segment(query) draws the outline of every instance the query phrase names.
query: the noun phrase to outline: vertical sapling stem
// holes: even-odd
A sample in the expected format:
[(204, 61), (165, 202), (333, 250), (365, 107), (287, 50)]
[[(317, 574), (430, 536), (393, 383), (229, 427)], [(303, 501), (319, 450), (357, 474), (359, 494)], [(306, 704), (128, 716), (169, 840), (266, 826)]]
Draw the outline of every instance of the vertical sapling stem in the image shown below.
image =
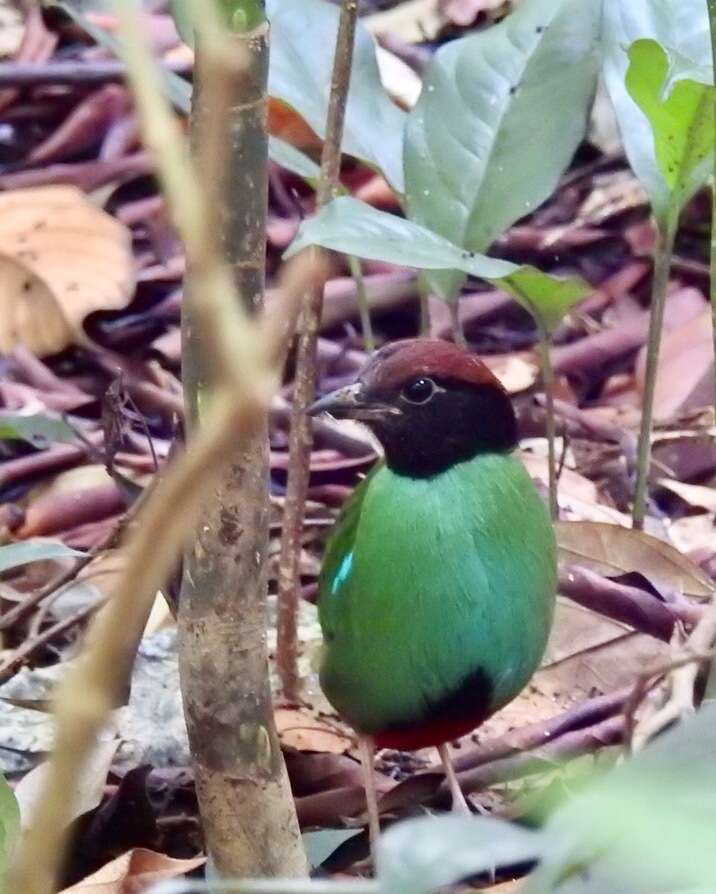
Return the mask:
[(663, 217), (657, 219), (657, 240), (654, 252), (654, 265), (651, 296), (651, 308), (648, 338), (641, 422), (637, 460), (636, 481), (632, 520), (633, 527), (639, 530), (643, 529), (646, 510), (651, 450), (651, 438), (653, 423), (653, 407), (666, 297), (675, 236), (678, 223), (678, 204), (673, 200)]
[(550, 334), (545, 325), (536, 317), (539, 338), (538, 343), (542, 369), (542, 377), (545, 396), (545, 411), (548, 454), (548, 478), (550, 515), (554, 521), (559, 515), (556, 452), (556, 426), (554, 400), (555, 379), (551, 356), (551, 341)]

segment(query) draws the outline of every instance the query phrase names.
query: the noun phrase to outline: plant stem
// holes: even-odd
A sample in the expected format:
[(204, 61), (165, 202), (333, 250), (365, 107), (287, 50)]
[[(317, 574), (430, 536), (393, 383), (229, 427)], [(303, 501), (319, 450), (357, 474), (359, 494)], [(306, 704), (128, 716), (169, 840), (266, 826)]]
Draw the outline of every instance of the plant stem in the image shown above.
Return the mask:
[(549, 332), (543, 324), (536, 317), (539, 336), (539, 347), (542, 369), (542, 375), (545, 399), (546, 428), (548, 452), (549, 507), (551, 516), (554, 520), (558, 519), (559, 513), (556, 456), (556, 426), (554, 402), (555, 377), (551, 357), (551, 341)]
[(359, 312), (364, 349), (369, 353), (375, 350), (375, 342), (370, 313), (370, 307), (364, 279), (361, 261), (354, 255), (347, 256), (350, 271), (355, 283), (357, 303)]
[[(277, 665), (284, 694), (290, 700), (298, 700), (300, 687), (297, 665), (298, 651), (297, 620), (304, 510), (310, 475), (310, 460), (313, 437), (311, 422), (305, 411), (315, 398), (317, 373), (316, 366), (316, 348), (323, 303), (324, 282), (320, 281), (306, 293), (298, 325), (296, 367), (289, 444), (289, 466), (278, 573)], [(343, 0), (337, 33), (325, 136), (321, 160), (321, 174), (317, 191), (317, 207), (318, 211), (335, 196), (339, 186), (342, 135), (351, 73), (357, 13), (357, 0)]]
[[(289, 784), (273, 717), (266, 650), (268, 521), (268, 415), (263, 413), (248, 436), (236, 442), (220, 467), (218, 480), (203, 503), (193, 542), (186, 551), (178, 615), (180, 679), (198, 798), (207, 847), (221, 876), (302, 876), (307, 868)], [(265, 280), (268, 139), (265, 126), (268, 66), (268, 25), (264, 17), (255, 25), (260, 3), (254, 1), (223, 7), (235, 29), (219, 36), (224, 48), (201, 33), (197, 37), (191, 123), (192, 144), (199, 181), (209, 199), (210, 217), (204, 224), (215, 233), (237, 289), (235, 300), (250, 320), (262, 309)], [(190, 433), (200, 433), (215, 398), (215, 361), (195, 322), (205, 297), (195, 258), (190, 254), (182, 323), (184, 389)], [(255, 24), (239, 31), (242, 22)]]
[[(714, 160), (714, 170), (712, 174), (712, 206), (711, 229), (710, 258), (710, 297), (712, 312), (712, 331), (714, 351), (714, 411), (716, 416), (716, 154)], [(716, 87), (716, 0), (707, 0), (709, 19), (714, 78)], [(714, 93), (714, 107), (711, 113), (716, 115), (716, 93)]]
[(672, 203), (663, 218), (657, 220), (657, 242), (654, 252), (654, 265), (651, 296), (651, 307), (642, 408), (637, 464), (637, 473), (632, 520), (632, 527), (639, 530), (643, 529), (646, 510), (651, 452), (651, 438), (653, 423), (653, 407), (667, 289), (674, 241), (678, 224), (678, 206)]
[[(116, 0), (120, 39), (147, 145), (152, 147), (174, 221), (195, 262), (195, 277), (201, 278), (203, 302), (196, 317), (208, 350), (217, 359), (214, 397), (203, 428), (186, 454), (171, 465), (140, 511), (126, 542), (124, 569), (105, 608), (99, 612), (87, 635), (82, 655), (60, 682), (55, 700), (56, 728), (55, 743), (30, 822), (20, 841), (3, 890), (35, 894), (48, 894), (56, 889), (55, 880), (62, 861), (76, 792), (87, 755), (125, 686), (138, 643), (157, 590), (163, 585), (198, 511), (203, 495), (212, 488), (217, 468), (221, 468), (240, 438), (260, 425), (279, 378), (272, 365), (279, 333), (263, 330), (244, 316), (237, 306), (232, 280), (214, 245), (203, 194), (199, 191), (177, 124), (162, 97), (161, 87), (146, 44), (137, 6), (128, 0)], [(293, 294), (305, 287), (306, 275), (296, 282)]]
[(420, 274), (417, 280), (420, 313), (419, 330), (420, 337), (428, 337), (430, 333), (430, 314), (429, 299), (430, 291), (424, 275)]
[(455, 296), (453, 299), (447, 302), (450, 314), (452, 335), (456, 345), (462, 348), (467, 348), (467, 344), (459, 314), (459, 296)]

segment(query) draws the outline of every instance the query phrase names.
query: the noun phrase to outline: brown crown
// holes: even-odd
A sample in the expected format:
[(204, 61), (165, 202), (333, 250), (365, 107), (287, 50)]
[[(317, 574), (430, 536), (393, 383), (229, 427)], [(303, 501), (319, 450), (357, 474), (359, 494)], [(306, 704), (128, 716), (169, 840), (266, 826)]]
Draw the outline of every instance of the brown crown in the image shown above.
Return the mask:
[(446, 341), (434, 339), (411, 339), (394, 342), (382, 348), (369, 360), (360, 377), (366, 386), (381, 389), (395, 388), (418, 376), (456, 380), (478, 386), (491, 385), (504, 392), (503, 386), (490, 370), (477, 356)]

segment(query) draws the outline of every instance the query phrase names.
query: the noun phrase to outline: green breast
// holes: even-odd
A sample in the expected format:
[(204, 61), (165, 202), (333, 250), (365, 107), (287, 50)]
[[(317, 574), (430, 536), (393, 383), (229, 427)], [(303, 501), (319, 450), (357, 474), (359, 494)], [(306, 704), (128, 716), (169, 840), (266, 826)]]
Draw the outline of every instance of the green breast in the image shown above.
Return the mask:
[(335, 708), (360, 732), (370, 733), (426, 720), (433, 705), (449, 697), (477, 672), (490, 682), (489, 708), (492, 712), (511, 700), (523, 688), (540, 662), (551, 626), (556, 588), (556, 550), (553, 530), (544, 505), (521, 462), (513, 456), (486, 453), (430, 479), (417, 479), (396, 475), (382, 464), (363, 482), (342, 515), (329, 542), (319, 585), (319, 612), (325, 643), (321, 673), (322, 688)]

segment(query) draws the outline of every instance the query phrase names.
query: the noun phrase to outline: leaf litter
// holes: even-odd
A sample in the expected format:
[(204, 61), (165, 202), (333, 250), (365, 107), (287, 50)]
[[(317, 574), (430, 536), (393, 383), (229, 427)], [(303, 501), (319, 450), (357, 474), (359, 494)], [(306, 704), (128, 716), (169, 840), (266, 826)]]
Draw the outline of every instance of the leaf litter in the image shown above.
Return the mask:
[[(5, 569), (0, 597), (0, 620), (37, 592), (48, 594), (2, 629), (0, 667), (9, 668), (0, 691), (0, 763), (23, 804), (54, 737), (47, 704), (59, 676), (76, 655), (80, 636), (122, 558), (121, 546), (104, 566), (103, 552), (128, 510), (127, 490), (106, 465), (142, 488), (169, 453), (180, 408), (179, 317), (184, 259), (152, 180), (150, 160), (139, 144), (131, 103), (118, 83), (96, 79), (94, 63), (111, 58), (60, 15), (33, 12), (0, 50), (7, 57), (48, 69), (60, 57), (93, 82), (17, 83), (0, 91), (0, 251), (2, 375), (0, 379), (0, 544), (42, 549), (43, 536), (81, 551), (103, 547), (75, 581), (72, 557), (44, 555), (42, 561)], [(647, 318), (652, 233), (644, 195), (612, 138), (608, 154), (585, 142), (551, 198), (497, 241), (500, 254), (516, 264), (546, 265), (585, 278), (595, 291), (556, 329), (554, 357), (564, 458), (560, 494), (565, 561), (577, 569), (571, 599), (560, 597), (555, 628), (543, 666), (521, 696), (472, 735), (452, 745), (461, 779), (480, 808), (496, 815), (519, 816), (521, 797), (548, 797), (558, 764), (622, 742), (626, 693), (643, 671), (670, 656), (662, 625), (695, 624), (716, 575), (714, 420), (708, 409), (714, 367), (708, 328), (707, 205), (698, 193), (685, 212), (666, 310), (666, 332), (657, 386), (652, 492), (647, 539), (627, 532)], [(166, 610), (158, 609), (141, 645), (127, 705), (116, 710), (111, 729), (86, 774), (78, 831), (64, 882), (68, 891), (128, 891), (125, 881), (168, 878), (200, 867), (202, 844), (180, 701), (174, 627)], [(364, 431), (321, 422), (317, 425), (302, 565), (301, 652), (304, 704), (283, 703), (272, 666), (276, 719), (303, 828), (343, 831), (314, 848), (335, 872), (348, 871), (365, 853), (365, 837), (355, 836), (364, 808), (355, 739), (321, 695), (315, 668), (320, 636), (313, 599), (323, 540), (337, 511), (376, 454)], [(458, 304), (466, 336), (514, 396), (528, 469), (541, 487), (546, 487), (544, 410), (534, 324), (510, 295), (469, 281)], [(408, 1), (365, 18), (411, 70), (383, 63), (390, 93), (408, 107), (415, 99), (415, 68), (414, 43), (485, 24), (510, 4), (476, 0)], [(328, 283), (320, 351), (322, 391), (348, 381), (366, 358), (359, 332), (356, 288), (345, 269)], [(383, 752), (375, 768), (382, 809), (391, 816), (446, 803), (434, 754)], [(413, 270), (366, 261), (363, 272), (380, 341), (418, 334), (418, 294)], [(271, 275), (300, 221), (312, 211), (312, 193), (291, 173), (272, 165), (267, 248)], [(272, 557), (278, 546), (287, 462), (288, 378), (276, 402), (272, 422)], [(397, 207), (381, 176), (354, 161), (345, 162), (344, 183), (352, 194), (390, 211)], [(146, 17), (149, 32), (168, 64), (188, 64), (167, 17), (153, 4)], [(272, 101), (274, 129), (306, 151), (316, 151), (316, 137), (292, 111)], [(450, 338), (450, 319), (443, 304), (434, 302), (433, 334)], [(115, 426), (107, 426), (105, 395), (115, 390), (127, 398), (115, 402)], [(52, 583), (66, 577), (63, 594), (49, 597)]]

